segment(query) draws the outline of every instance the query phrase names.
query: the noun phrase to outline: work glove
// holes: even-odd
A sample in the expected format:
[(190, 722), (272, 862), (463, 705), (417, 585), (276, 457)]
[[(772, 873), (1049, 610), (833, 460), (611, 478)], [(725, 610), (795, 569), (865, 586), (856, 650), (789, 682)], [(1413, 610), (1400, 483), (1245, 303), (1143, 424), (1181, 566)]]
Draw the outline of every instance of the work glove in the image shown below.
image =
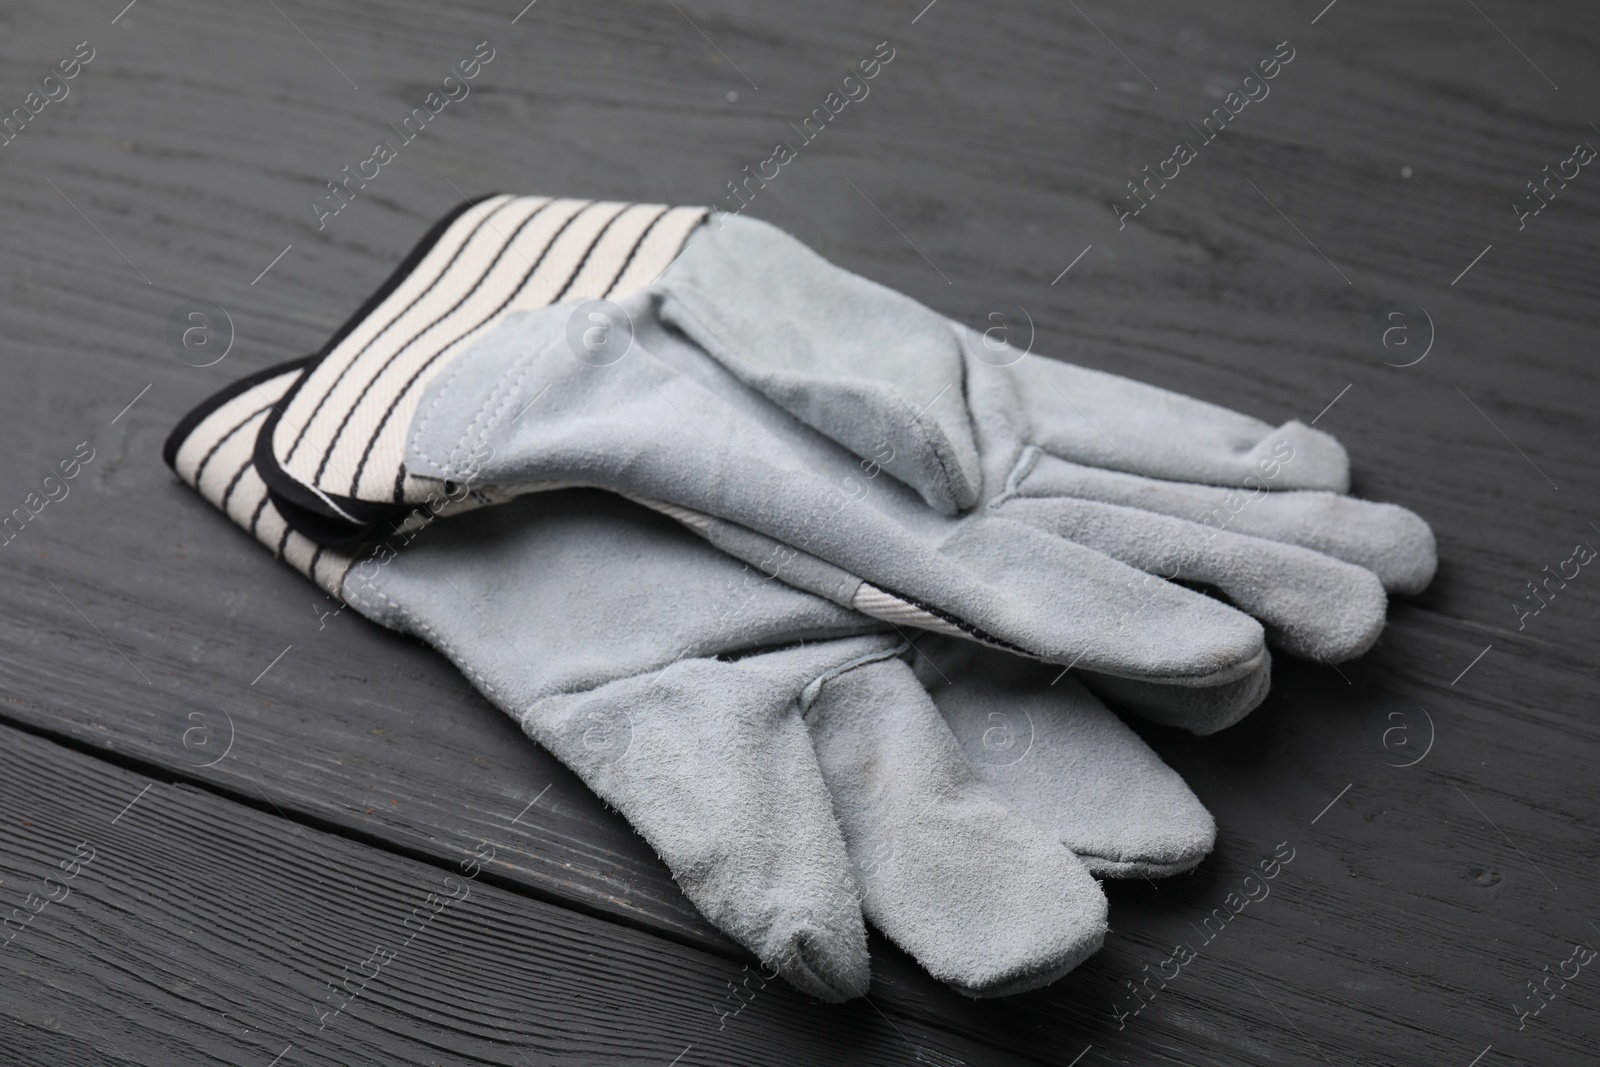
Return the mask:
[(753, 571), (673, 522), (611, 494), (579, 490), (544, 492), (434, 523), (436, 515), (472, 504), (464, 487), (422, 502), (380, 542), (360, 553), (313, 542), (289, 524), (251, 462), (257, 432), (302, 375), (304, 361), (255, 375), (211, 399), (179, 423), (164, 456), (180, 477), (281, 557), (370, 619), (430, 643), (645, 836), (705, 918), (799, 988), (829, 1001), (865, 994), (870, 981), (863, 915), (940, 979), (969, 996), (997, 996), (1038, 987), (1065, 973), (1101, 945), (1107, 903), (1092, 875), (1168, 875), (1194, 866), (1212, 847), (1213, 821), (1175, 773), (1088, 692), (1050, 668), (960, 641), (933, 638), (912, 668), (905, 639), (882, 623)]
[(777, 229), (747, 218), (665, 213), (682, 254), (641, 292), (592, 280), (649, 273), (616, 265), (653, 240), (651, 208), (497, 197), (444, 225), (317, 363), (257, 441), (263, 476), (284, 501), (359, 529), (460, 481), (486, 502), (566, 484), (607, 487), (659, 509), (767, 574), (894, 625), (928, 628), (1083, 671), (1086, 682), (1123, 707), (1204, 734), (1233, 723), (1266, 697), (1270, 667), (1266, 640), (1291, 654), (1336, 663), (1368, 649), (1384, 624), (1387, 592), (1418, 592), (1436, 565), (1432, 532), (1409, 510), (1348, 498), (1348, 457), (1334, 438), (1293, 420), (1280, 426), (1126, 379), (1030, 355), (959, 326), (907, 298), (829, 264)]

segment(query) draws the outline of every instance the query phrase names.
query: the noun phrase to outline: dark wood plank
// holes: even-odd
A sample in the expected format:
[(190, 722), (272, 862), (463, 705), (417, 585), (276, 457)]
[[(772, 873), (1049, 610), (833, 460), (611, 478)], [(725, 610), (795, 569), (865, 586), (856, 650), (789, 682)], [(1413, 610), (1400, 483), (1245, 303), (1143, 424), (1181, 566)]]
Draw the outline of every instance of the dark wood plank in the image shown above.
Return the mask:
[[(66, 500), (48, 506), (0, 557), (5, 718), (128, 762), (425, 862), (450, 864), (493, 829), (505, 845), (486, 879), (719, 953), (732, 950), (693, 914), (644, 845), (431, 655), (343, 614), (318, 630), (319, 595), (217, 519), (159, 467), (159, 438), (189, 404), (238, 374), (314, 348), (460, 191), (497, 188), (674, 201), (713, 200), (885, 37), (897, 58), (750, 207), (840, 261), (958, 316), (997, 297), (1023, 304), (1038, 327), (1037, 349), (1278, 419), (1317, 416), (1352, 448), (1361, 493), (1408, 504), (1435, 524), (1443, 562), (1435, 588), (1397, 612), (1382, 648), (1344, 673), (1281, 664), (1274, 703), (1246, 727), (1206, 741), (1151, 734), (1220, 818), (1219, 854), (1191, 879), (1112, 888), (1114, 936), (1105, 952), (1052, 990), (991, 1005), (960, 1001), (881, 951), (879, 1004), (1045, 1061), (1198, 1063), (1322, 1062), (1299, 1037), (1360, 1062), (1467, 1062), (1478, 1053), (1573, 1063), (1594, 1033), (1593, 994), (1581, 981), (1520, 1033), (1509, 1006), (1596, 911), (1582, 874), (1592, 861), (1594, 649), (1600, 602), (1580, 578), (1520, 633), (1510, 602), (1589, 529), (1596, 492), (1596, 197), (1587, 171), (1519, 233), (1510, 199), (1587, 134), (1600, 16), (1583, 4), (1361, 3), (1282, 5), (1080, 4), (1115, 47), (1071, 7), (938, 5), (816, 4), (535, 6), (513, 26), (514, 5), (282, 5), (302, 34), (268, 5), (227, 10), (181, 0), (108, 13), (86, 3), (12, 5), (1, 41), (8, 99), (85, 36), (100, 50), (71, 90), (0, 152), (7, 389), (0, 391), (1, 507), (15, 506), (81, 440), (99, 450)], [(483, 38), (500, 49), (467, 100), (452, 106), (321, 233), (305, 202)], [(1115, 998), (1282, 839), (1301, 851), (1275, 890), (1123, 1031), (1110, 1014)], [(1271, 89), (1120, 233), (1108, 204), (1283, 39), (1298, 51)], [(224, 303), (239, 329), (236, 347), (217, 367), (193, 369), (167, 352), (167, 314), (199, 297)], [(1426, 307), (1439, 339), (1422, 364), (1390, 368), (1371, 338), (1378, 311), (1398, 297)], [(1383, 732), (1416, 704), (1434, 714), (1439, 747), (1411, 770), (1384, 768)], [(1348, 783), (1351, 791), (1312, 827), (1309, 820)]]

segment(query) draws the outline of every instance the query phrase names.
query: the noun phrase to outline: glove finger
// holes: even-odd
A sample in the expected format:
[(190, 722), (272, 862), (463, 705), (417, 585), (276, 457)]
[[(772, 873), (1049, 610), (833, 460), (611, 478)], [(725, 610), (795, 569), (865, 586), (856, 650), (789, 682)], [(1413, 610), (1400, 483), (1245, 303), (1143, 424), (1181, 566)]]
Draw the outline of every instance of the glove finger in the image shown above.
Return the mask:
[[(1245, 482), (1248, 493), (1215, 486), (1162, 480), (1089, 467), (1042, 454), (1017, 489), (1023, 497), (1069, 497), (1137, 508), (1239, 533), (1305, 547), (1372, 571), (1390, 593), (1417, 594), (1430, 583), (1437, 565), (1435, 541), (1429, 525), (1413, 512), (1395, 505), (1365, 501), (1324, 491), (1278, 491), (1280, 480), (1266, 471)], [(1286, 460), (1276, 471), (1280, 474), (1292, 460)]]
[[(897, 627), (917, 627), (981, 642), (1044, 661), (1182, 685), (1216, 685), (1254, 670), (1264, 653), (1261, 624), (1228, 605), (1139, 571), (1100, 552), (1028, 525), (985, 514), (966, 521), (933, 553), (912, 541), (892, 557), (902, 569), (900, 588), (916, 592), (891, 591), (747, 527), (664, 502), (637, 498), (700, 534), (723, 551), (782, 581)], [(881, 552), (896, 531), (879, 527), (861, 540)]]
[(1209, 853), (1215, 841), (1215, 821), (1183, 781), (1150, 747), (1079, 683), (1051, 667), (944, 637), (931, 637), (920, 643), (917, 673), (979, 779), (1073, 851), (1092, 873), (1104, 877), (1160, 877), (1190, 870)]
[(1107, 704), (1159, 724), (1181, 728), (1198, 735), (1212, 734), (1236, 723), (1265, 700), (1270, 688), (1270, 658), (1264, 658), (1256, 671), (1233, 682), (1206, 688), (1166, 685), (1090, 672), (1079, 672), (1082, 684)]
[(879, 658), (823, 679), (805, 713), (820, 767), (834, 801), (868, 920), (935, 976), (969, 997), (1006, 996), (1050, 983), (1099, 949), (1107, 927), (1107, 904), (1099, 886), (1076, 857), (1043, 828), (1010, 807), (978, 779), (915, 675), (902, 660)]
[(970, 358), (968, 387), (975, 420), (985, 426), (1004, 425), (1008, 413), (1024, 444), (1035, 444), (1051, 454), (1082, 464), (1158, 478), (1230, 486), (1246, 486), (1246, 478), (1280, 465), (1278, 488), (1349, 491), (1348, 454), (1334, 437), (1293, 420), (1277, 427), (1250, 416), (1140, 382), (1042, 357), (1023, 358), (1011, 366), (995, 366), (987, 361)]
[[(818, 647), (756, 656), (730, 663), (713, 660), (684, 661), (656, 675), (622, 680), (587, 693), (563, 695), (536, 702), (520, 716), (525, 730), (578, 774), (589, 788), (619, 810), (667, 863), (680, 887), (706, 918), (802, 991), (832, 1003), (867, 994), (870, 966), (863, 922), (843, 840), (804, 725), (796, 712), (800, 690), (825, 664)], [(866, 646), (873, 642), (857, 640), (837, 644)]]
[(1002, 515), (1032, 524), (1163, 578), (1199, 583), (1218, 589), (1237, 607), (1262, 622), (1270, 642), (1299, 657), (1326, 662), (1341, 662), (1367, 651), (1384, 626), (1387, 599), (1380, 580), (1368, 570), (1298, 546), (1219, 530), (1181, 519), (1117, 505), (1063, 498), (1013, 498), (999, 509)]
[[(1099, 549), (1073, 541), (1029, 523), (990, 513), (965, 522), (940, 544), (939, 555), (977, 578), (977, 588), (952, 601), (958, 617), (1010, 640), (1039, 659), (1125, 676), (1182, 685), (1215, 685), (1249, 673), (1265, 653), (1260, 623), (1224, 603), (1145, 573)], [(859, 593), (853, 603), (860, 611), (863, 598)]]

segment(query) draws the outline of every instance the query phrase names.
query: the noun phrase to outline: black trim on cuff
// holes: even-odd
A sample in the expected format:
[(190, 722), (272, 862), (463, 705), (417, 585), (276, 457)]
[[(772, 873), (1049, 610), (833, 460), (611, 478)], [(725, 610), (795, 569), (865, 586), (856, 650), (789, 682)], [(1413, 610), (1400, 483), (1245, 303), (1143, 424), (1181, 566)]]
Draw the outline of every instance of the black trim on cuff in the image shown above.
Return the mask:
[(162, 451), (163, 461), (175, 471), (176, 456), (183, 444), (205, 418), (230, 401), (260, 384), (289, 372), (309, 366), (315, 355), (308, 355), (255, 372), (230, 384), (207, 398), (181, 418), (165, 440)]
[(354, 525), (299, 506), (269, 488), (267, 497), (291, 531), (297, 533), (323, 548), (342, 549), (359, 549), (388, 535), (396, 523)]
[[(390, 523), (412, 510), (409, 505), (375, 503), (331, 494), (319, 495), (282, 470), (271, 446), (282, 413), (313, 369), (413, 273), (423, 259), (462, 216), (476, 206), (501, 194), (491, 192), (467, 200), (433, 224), (395, 269), (313, 356), (307, 358), (303, 375), (267, 417), (258, 434), (252, 458), (257, 471), (268, 488), (270, 497), (293, 529), (323, 544), (355, 543), (378, 534), (378, 528)], [(318, 530), (321, 537), (307, 531)]]

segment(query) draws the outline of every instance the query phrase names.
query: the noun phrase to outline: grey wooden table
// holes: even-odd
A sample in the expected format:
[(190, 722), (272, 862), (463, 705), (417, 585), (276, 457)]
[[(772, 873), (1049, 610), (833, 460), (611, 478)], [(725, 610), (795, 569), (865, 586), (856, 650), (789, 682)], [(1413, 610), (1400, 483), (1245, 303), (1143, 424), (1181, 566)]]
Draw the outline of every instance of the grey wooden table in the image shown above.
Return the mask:
[[(1596, 1063), (1600, 968), (1570, 962), (1600, 942), (1596, 764), (1600, 578), (1584, 568), (1535, 602), (1528, 589), (1600, 537), (1596, 453), (1600, 177), (1573, 146), (1600, 146), (1600, 10), (1575, 0), (1505, 0), (976, 3), (488, 2), (246, 0), (17, 0), (0, 13), (0, 221), (0, 514), (12, 514), (0, 558), (0, 913), (19, 915), (0, 954), (0, 1064), (279, 1064), (1427, 1064), (1451, 1067)], [(1417, 509), (1439, 534), (1441, 573), (1426, 595), (1395, 605), (1377, 650), (1340, 670), (1279, 661), (1273, 697), (1244, 725), (1208, 739), (1145, 731), (1219, 818), (1218, 850), (1190, 877), (1110, 885), (1112, 934), (1103, 953), (1046, 991), (989, 1003), (955, 997), (878, 942), (872, 1000), (834, 1008), (751, 978), (751, 961), (697, 917), (643, 841), (436, 656), (330, 605), (173, 479), (158, 459), (161, 439), (184, 410), (232, 378), (317, 348), (439, 214), (489, 189), (734, 207), (728, 184), (760, 170), (781, 141), (794, 156), (747, 193), (750, 212), (785, 227), (829, 257), (959, 317), (1002, 302), (1025, 310), (1037, 351), (1143, 379), (1279, 421), (1314, 418), (1350, 446), (1360, 494)], [(494, 57), (335, 214), (311, 206), (481, 48)], [(1281, 849), (1293, 854), (1270, 893), (1221, 928), (1201, 926), (1259, 861)], [(893, 58), (808, 141), (801, 121), (881, 48)], [(171, 322), (217, 305), (212, 364), (170, 344)], [(1196, 952), (1165, 989), (1135, 993), (1179, 942)], [(411, 917), (430, 892), (457, 894), (426, 923)], [(76, 478), (43, 483), (66, 460)]]

